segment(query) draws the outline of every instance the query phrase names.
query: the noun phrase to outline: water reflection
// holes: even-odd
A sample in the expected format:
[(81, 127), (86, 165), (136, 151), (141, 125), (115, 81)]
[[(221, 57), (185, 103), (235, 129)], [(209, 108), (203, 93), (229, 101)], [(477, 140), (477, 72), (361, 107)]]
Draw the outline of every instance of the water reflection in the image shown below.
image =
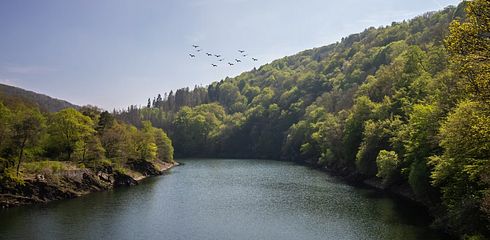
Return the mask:
[(306, 167), (283, 162), (256, 160), (195, 160), (184, 160), (185, 166), (175, 168), (165, 176), (150, 179), (135, 187), (121, 189), (114, 191), (97, 193), (76, 199), (56, 202), (46, 205), (4, 210), (0, 212), (0, 239), (194, 239), (410, 239), (444, 239), (444, 237), (426, 227), (430, 221), (425, 212), (402, 201), (396, 200), (370, 190), (351, 187), (334, 179), (321, 172)]

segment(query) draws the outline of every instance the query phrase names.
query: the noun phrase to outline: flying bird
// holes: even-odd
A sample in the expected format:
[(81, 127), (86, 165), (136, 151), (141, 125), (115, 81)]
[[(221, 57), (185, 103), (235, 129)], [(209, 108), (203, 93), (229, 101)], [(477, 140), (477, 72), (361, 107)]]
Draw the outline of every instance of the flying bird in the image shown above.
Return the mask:
[(195, 50), (198, 52), (199, 52), (202, 50), (200, 49)]
[(258, 59), (254, 58), (251, 59), (254, 61), (258, 61)]
[(249, 55), (248, 54), (244, 54), (241, 56), (245, 57)]
[(196, 45), (191, 45), (195, 48), (198, 48), (200, 46)]
[(246, 51), (242, 50), (237, 50), (241, 53), (244, 53)]
[(236, 59), (234, 60), (238, 63), (242, 62), (240, 61), (242, 60)]
[(214, 67), (217, 67), (219, 65), (214, 64), (210, 64)]
[(220, 55), (213, 55), (218, 58), (222, 56)]
[(220, 62), (224, 60), (224, 58), (217, 60), (220, 61)]
[(196, 55), (190, 54), (188, 55), (192, 58), (196, 57), (194, 56)]
[(206, 53), (207, 56), (212, 56), (212, 54), (210, 53)]
[(232, 66), (235, 64), (228, 62), (229, 65)]

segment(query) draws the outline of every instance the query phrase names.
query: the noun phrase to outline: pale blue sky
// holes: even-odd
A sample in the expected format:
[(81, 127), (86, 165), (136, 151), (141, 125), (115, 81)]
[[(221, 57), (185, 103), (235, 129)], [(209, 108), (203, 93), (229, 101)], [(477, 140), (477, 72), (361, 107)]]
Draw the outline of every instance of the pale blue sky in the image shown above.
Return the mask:
[[(125, 107), (131, 104), (145, 104), (148, 97), (182, 87), (208, 84), (214, 81), (233, 76), (281, 57), (294, 54), (300, 51), (333, 43), (350, 34), (359, 32), (370, 26), (379, 26), (414, 17), (428, 11), (438, 10), (450, 5), (457, 5), (461, 0), (347, 0), (337, 1), (315, 0), (180, 0), (41, 0), (0, 0), (0, 82), (24, 88), (82, 105), (91, 104), (108, 109)], [(222, 64), (215, 68), (210, 65), (217, 60), (199, 53), (193, 60), (187, 55), (194, 52), (192, 44), (200, 45), (206, 51), (224, 56), (228, 62), (239, 56), (238, 49), (246, 50), (250, 57), (255, 57), (260, 60), (254, 63), (249, 59), (232, 67)]]

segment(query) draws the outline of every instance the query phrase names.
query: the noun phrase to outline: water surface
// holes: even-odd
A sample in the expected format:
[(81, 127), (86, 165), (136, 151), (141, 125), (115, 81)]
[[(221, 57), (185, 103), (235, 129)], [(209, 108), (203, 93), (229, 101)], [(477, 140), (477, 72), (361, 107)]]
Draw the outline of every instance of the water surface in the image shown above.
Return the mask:
[(186, 164), (173, 169), (163, 176), (148, 179), (138, 186), (111, 191), (91, 194), (77, 199), (59, 201), (44, 205), (32, 206), (4, 210), (0, 210), (0, 239), (180, 239), (185, 240), (254, 239), (322, 239), (343, 240), (352, 239), (409, 240), (414, 239), (437, 240), (446, 238), (426, 227), (431, 222), (424, 211), (405, 202), (381, 195), (372, 190), (356, 188), (345, 184), (319, 171), (290, 163), (274, 161), (253, 160), (189, 159), (180, 161)]

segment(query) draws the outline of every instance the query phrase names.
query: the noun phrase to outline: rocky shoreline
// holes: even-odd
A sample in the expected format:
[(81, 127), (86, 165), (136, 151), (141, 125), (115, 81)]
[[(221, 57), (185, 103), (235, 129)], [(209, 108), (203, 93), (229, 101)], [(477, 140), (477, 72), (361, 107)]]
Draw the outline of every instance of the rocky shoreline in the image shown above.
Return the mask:
[(111, 167), (106, 167), (100, 170), (95, 171), (87, 168), (80, 168), (65, 170), (54, 173), (46, 173), (32, 174), (27, 176), (23, 179), (24, 183), (11, 186), (0, 186), (0, 208), (8, 208), (32, 204), (46, 203), (57, 200), (68, 199), (74, 198), (94, 192), (104, 191), (120, 187), (137, 185), (139, 181), (152, 176), (161, 175), (179, 163), (169, 163), (161, 161), (155, 161), (151, 162), (143, 161), (139, 161), (128, 165), (125, 171), (116, 170)]

